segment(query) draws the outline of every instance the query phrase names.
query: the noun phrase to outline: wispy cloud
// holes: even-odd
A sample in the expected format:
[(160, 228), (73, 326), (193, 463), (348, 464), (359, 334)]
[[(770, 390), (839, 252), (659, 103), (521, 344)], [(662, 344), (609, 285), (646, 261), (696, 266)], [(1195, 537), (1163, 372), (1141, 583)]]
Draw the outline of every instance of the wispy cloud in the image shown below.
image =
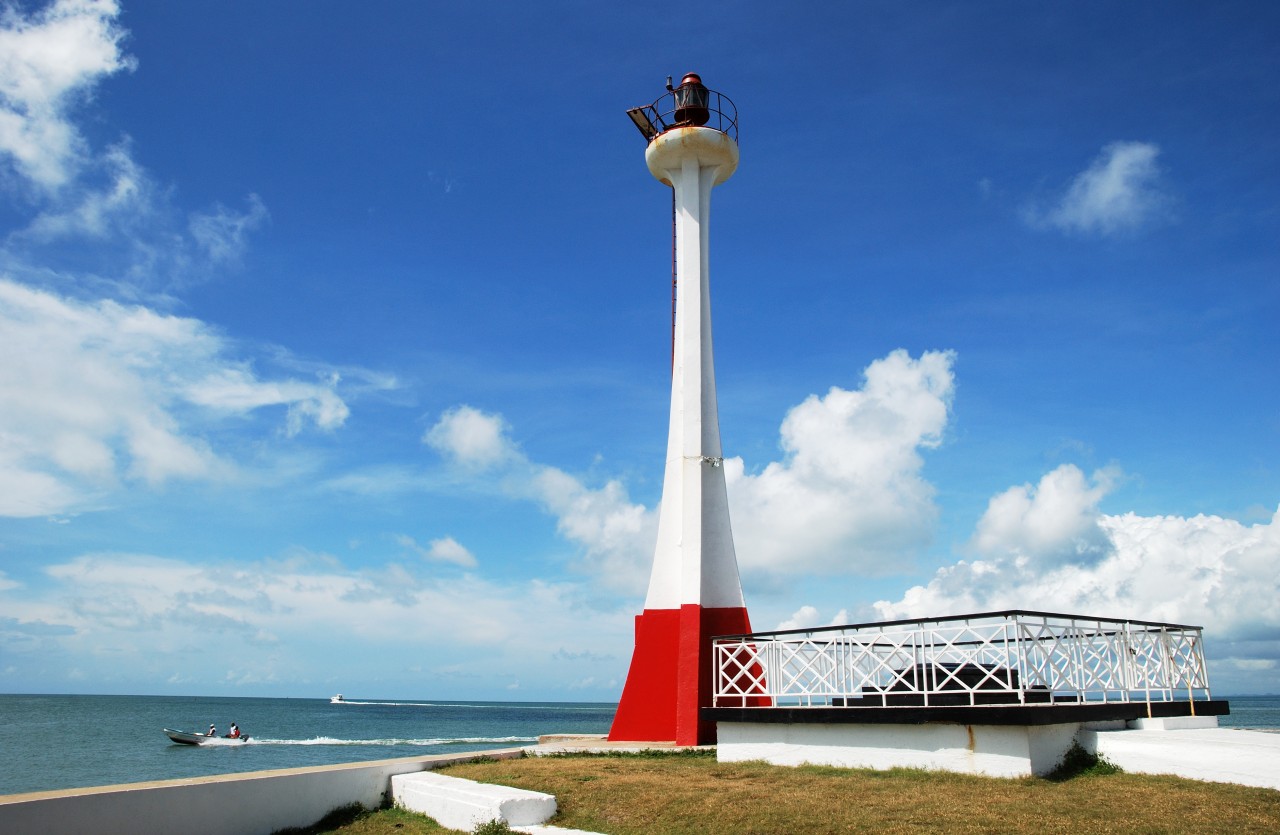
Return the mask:
[(217, 263), (233, 263), (239, 260), (247, 244), (247, 233), (257, 228), (268, 219), (269, 215), (263, 201), (255, 194), (250, 194), (247, 200), (248, 206), (245, 212), (236, 212), (218, 203), (211, 211), (194, 213), (190, 218), (189, 227), (192, 236), (205, 256)]
[(1087, 168), (1073, 179), (1063, 194), (1048, 206), (1031, 205), (1026, 208), (1024, 216), (1031, 225), (1042, 228), (1055, 228), (1066, 232), (1107, 236), (1136, 230), (1167, 218), (1172, 201), (1165, 188), (1157, 161), (1160, 150), (1155, 144), (1139, 142), (1115, 142), (1105, 147)]
[(0, 171), (30, 215), (26, 224), (8, 232), (0, 249), (0, 268), (33, 284), (78, 285), (79, 292), (168, 303), (167, 294), (206, 281), (239, 264), (251, 232), (264, 226), (270, 213), (256, 194), (248, 195), (242, 212), (216, 203), (210, 209), (187, 212), (176, 207), (172, 190), (156, 181), (134, 157), (132, 143), (126, 135), (102, 149), (93, 149), (75, 125), (76, 105), (89, 98), (96, 87), (113, 74), (135, 65), (121, 50), (125, 32), (115, 22), (121, 10), (115, 0), (59, 0), (30, 15), (7, 3), (0, 11)]
[(407, 535), (399, 535), (395, 537), (397, 543), (423, 559), (432, 562), (440, 562), (451, 563), (466, 568), (473, 568), (477, 566), (476, 558), (470, 551), (451, 537), (444, 537), (432, 540), (427, 546), (421, 546), (411, 537)]
[[(585, 663), (603, 664), (609, 674), (618, 663), (611, 650), (628, 639), (631, 613), (587, 610), (581, 588), (536, 581), (490, 582), (470, 574), (440, 577), (418, 567), (386, 563), (354, 571), (326, 555), (296, 554), (287, 559), (237, 563), (211, 557), (193, 562), (146, 554), (89, 553), (49, 566), (39, 586), (0, 588), (5, 617), (0, 619), (0, 647), (17, 676), (36, 667), (74, 666), (107, 690), (121, 682), (166, 681), (213, 688), (228, 682), (240, 686), (240, 672), (251, 668), (260, 681), (276, 679), (296, 689), (315, 679), (315, 655), (341, 659), (343, 677), (372, 683), (386, 678), (388, 657), (407, 667), (428, 658), (434, 667), (451, 667), (493, 689), (514, 677), (533, 676), (567, 648)], [(369, 653), (369, 646), (396, 647), (393, 653)], [(593, 629), (584, 632), (581, 624), (589, 617)], [(235, 651), (218, 649), (226, 641)]]
[(96, 495), (130, 481), (154, 486), (174, 478), (215, 478), (232, 465), (223, 461), (204, 434), (213, 421), (229, 416), (245, 416), (270, 406), (285, 407), (284, 431), (295, 435), (308, 425), (327, 431), (343, 425), (349, 410), (336, 391), (337, 380), (262, 379), (245, 361), (236, 358), (230, 342), (199, 320), (160, 314), (148, 308), (109, 301), (79, 302), (0, 279), (0, 353), (9, 359), (0, 365), (0, 516), (30, 516), (76, 511)]
[(583, 549), (577, 566), (608, 588), (637, 596), (642, 592), (648, 571), (648, 562), (656, 533), (656, 511), (631, 502), (622, 483), (613, 479), (601, 487), (590, 487), (577, 477), (555, 467), (538, 464), (529, 460), (510, 436), (510, 427), (500, 415), (488, 413), (464, 405), (447, 411), (422, 437), (426, 443), (459, 469), (465, 478), (496, 479), (502, 491), (515, 498), (535, 501), (556, 517), (558, 532)]

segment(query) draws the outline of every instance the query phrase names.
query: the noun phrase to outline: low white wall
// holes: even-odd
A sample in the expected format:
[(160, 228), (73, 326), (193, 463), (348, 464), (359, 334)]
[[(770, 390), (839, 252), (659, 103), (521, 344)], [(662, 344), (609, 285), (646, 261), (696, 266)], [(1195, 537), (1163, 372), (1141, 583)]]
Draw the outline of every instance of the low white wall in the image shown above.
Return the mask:
[(1046, 774), (1055, 768), (1073, 741), (1079, 725), (1075, 723), (1040, 726), (1003, 726), (948, 724), (938, 723), (919, 725), (740, 723), (720, 721), (718, 725), (718, 760), (727, 762), (761, 760), (780, 765), (818, 764), (845, 767), (872, 768), (915, 767), (1003, 777), (1014, 777)]
[(1132, 720), (1127, 723), (1129, 728), (1141, 730), (1183, 730), (1196, 729), (1215, 728), (1219, 726), (1218, 716), (1184, 716), (1180, 717), (1156, 718), (1152, 719), (1142, 718)]
[(37, 833), (41, 835), (170, 835), (266, 835), (282, 828), (310, 826), (333, 810), (354, 803), (376, 808), (390, 789), (391, 775), (424, 771), (481, 756), (504, 759), (521, 756), (524, 750), (516, 748), (444, 756), (418, 757), (146, 783), (0, 797), (0, 833)]

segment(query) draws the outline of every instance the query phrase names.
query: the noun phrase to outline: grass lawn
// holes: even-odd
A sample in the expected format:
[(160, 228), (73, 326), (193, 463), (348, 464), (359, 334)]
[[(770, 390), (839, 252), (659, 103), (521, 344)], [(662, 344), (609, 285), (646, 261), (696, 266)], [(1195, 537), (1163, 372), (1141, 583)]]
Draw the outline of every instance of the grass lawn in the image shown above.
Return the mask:
[[(552, 793), (561, 811), (551, 824), (617, 835), (826, 833), (862, 832), (1033, 833), (1280, 833), (1280, 791), (1082, 768), (1058, 779), (1001, 779), (904, 769), (883, 772), (822, 767), (781, 767), (758, 763), (717, 763), (713, 753), (667, 753), (640, 755), (572, 755), (460, 764), (443, 771), (449, 775)], [(398, 810), (382, 810), (346, 824), (309, 831), (347, 835), (380, 835), (393, 833), (446, 832), (427, 819)]]

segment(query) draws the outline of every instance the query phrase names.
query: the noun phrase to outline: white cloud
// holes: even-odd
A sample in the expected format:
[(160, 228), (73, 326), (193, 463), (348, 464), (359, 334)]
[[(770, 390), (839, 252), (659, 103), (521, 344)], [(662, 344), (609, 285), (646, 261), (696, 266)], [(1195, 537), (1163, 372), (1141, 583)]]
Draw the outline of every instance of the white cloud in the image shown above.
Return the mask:
[(302, 430), (307, 419), (317, 427), (326, 430), (332, 430), (341, 426), (349, 415), (349, 409), (332, 388), (339, 381), (332, 376), (326, 384), (304, 382), (295, 380), (277, 381), (259, 381), (248, 369), (241, 367), (220, 367), (201, 378), (190, 382), (184, 389), (185, 396), (190, 402), (216, 410), (234, 414), (268, 406), (283, 405), (288, 407), (286, 427), (288, 435), (293, 436)]
[(509, 427), (502, 417), (463, 405), (447, 411), (424, 435), (423, 440), (470, 476), (498, 475), (501, 489), (514, 498), (536, 501), (557, 519), (557, 528), (564, 537), (582, 548), (577, 566), (610, 589), (640, 595), (647, 580), (656, 532), (656, 511), (631, 502), (622, 483), (613, 479), (597, 489), (586, 485), (582, 480), (558, 468), (532, 463), (509, 436)]
[(286, 406), (286, 431), (294, 433), (307, 422), (325, 430), (342, 425), (348, 409), (332, 388), (337, 381), (310, 383), (295, 380), (263, 381), (246, 366), (229, 357), (227, 341), (198, 320), (160, 314), (147, 308), (106, 301), (85, 304), (0, 279), (0, 375), (0, 516), (31, 516), (73, 511), (99, 493), (118, 487), (122, 479), (157, 485), (172, 478), (214, 478), (226, 467), (200, 430), (217, 416), (244, 416), (267, 405)]
[(804, 605), (785, 620), (776, 625), (777, 630), (807, 629), (820, 626), (821, 622), (818, 609), (809, 605)]
[(433, 540), (425, 547), (418, 544), (413, 538), (406, 535), (398, 535), (395, 542), (426, 560), (433, 562), (445, 562), (455, 564), (467, 568), (474, 568), (478, 563), (471, 552), (451, 537), (444, 537)]
[[(268, 211), (258, 195), (250, 194), (242, 213), (216, 203), (210, 210), (187, 212), (174, 205), (174, 191), (157, 182), (133, 159), (131, 141), (125, 136), (102, 151), (91, 148), (72, 122), (74, 104), (88, 97), (99, 80), (134, 64), (120, 49), (126, 32), (116, 24), (120, 6), (113, 0), (57, 0), (41, 10), (26, 15), (10, 3), (0, 6), (0, 173), (14, 173), (4, 181), (21, 185), (35, 211), (28, 224), (7, 234), (0, 257), (10, 274), (40, 285), (63, 269), (75, 274), (58, 276), (63, 287), (69, 279), (83, 288), (92, 285), (117, 298), (144, 298), (148, 294), (165, 293), (213, 278), (219, 270), (239, 263), (249, 234), (268, 220)], [(86, 274), (84, 263), (94, 264)]]
[(1101, 470), (1094, 473), (1091, 485), (1077, 466), (1063, 465), (1043, 477), (1037, 487), (1026, 484), (1011, 488), (990, 500), (987, 510), (979, 521), (970, 545), (979, 554), (999, 556), (1010, 555), (1048, 566), (1069, 562), (1093, 565), (1111, 551), (1111, 541), (1100, 526), (1099, 502), (1110, 490), (1118, 474), (1115, 470)]
[(76, 236), (100, 239), (118, 231), (121, 224), (134, 228), (153, 214), (154, 187), (146, 174), (132, 158), (126, 143), (109, 147), (98, 162), (106, 182), (100, 189), (87, 188), (70, 195), (64, 201), (54, 201), (58, 207), (39, 215), (18, 235), (37, 242), (46, 243)]
[(595, 577), (604, 587), (630, 594), (642, 594), (648, 579), (657, 535), (657, 511), (631, 502), (624, 486), (617, 480), (610, 481), (600, 488), (589, 488), (578, 479), (555, 468), (539, 467), (528, 485), (532, 493), (557, 519), (557, 528), (562, 535), (584, 548), (578, 567)]
[(455, 666), (461, 672), (508, 681), (515, 677), (541, 678), (559, 647), (570, 646), (582, 656), (574, 663), (607, 680), (621, 661), (613, 651), (630, 639), (632, 613), (589, 609), (580, 588), (531, 580), (496, 584), (470, 574), (439, 577), (419, 568), (389, 563), (354, 571), (325, 555), (298, 554), (284, 560), (235, 563), (206, 559), (190, 562), (144, 554), (85, 554), (46, 569), (48, 582), (21, 589), (0, 588), (0, 654), (19, 668), (65, 664), (70, 658), (100, 685), (119, 680), (176, 680), (209, 686), (249, 668), (260, 679), (287, 682), (295, 691), (314, 675), (328, 675), (338, 658), (347, 680), (380, 681), (390, 668)]
[[(874, 570), (927, 542), (935, 513), (932, 487), (922, 478), (920, 449), (938, 446), (946, 423), (954, 386), (950, 352), (926, 352), (917, 359), (897, 350), (866, 368), (864, 389), (854, 391), (832, 388), (825, 397), (812, 396), (789, 412), (781, 427), (781, 444), (788, 457), (755, 475), (746, 474), (742, 459), (727, 459), (725, 465), (738, 558), (744, 569), (771, 576), (812, 571), (828, 573)], [(536, 501), (555, 517), (561, 535), (583, 548), (577, 566), (610, 589), (638, 595), (647, 581), (657, 529), (657, 509), (632, 502), (623, 483), (614, 479), (597, 488), (560, 469), (531, 463), (509, 436), (509, 427), (501, 417), (461, 405), (445, 413), (424, 435), (425, 442), (472, 475), (496, 471), (507, 494)]]
[(847, 625), (849, 621), (848, 611), (844, 609), (838, 610), (832, 617), (824, 619), (816, 607), (809, 605), (803, 605), (790, 616), (777, 624), (773, 630), (780, 631), (799, 629), (812, 629), (827, 626)]
[(1163, 188), (1159, 167), (1155, 164), (1160, 150), (1155, 144), (1137, 142), (1115, 142), (1105, 147), (1087, 169), (1076, 176), (1058, 202), (1047, 210), (1028, 208), (1027, 218), (1033, 225), (1054, 227), (1069, 232), (1108, 235), (1136, 229), (1160, 218), (1168, 209), (1170, 201)]
[[(997, 525), (975, 534), (984, 558), (942, 567), (928, 584), (911, 588), (898, 601), (878, 601), (874, 609), (884, 619), (933, 616), (1011, 608), (1031, 609), (1204, 625), (1211, 640), (1234, 642), (1259, 641), (1251, 657), (1280, 655), (1280, 510), (1268, 523), (1249, 526), (1216, 516), (1183, 517), (1093, 514), (1104, 480), (1090, 484), (1072, 468), (1061, 468), (1043, 477), (1029, 507), (1021, 501), (1028, 489), (1015, 488), (1002, 496), (1015, 496), (1020, 510), (1006, 515), (1015, 522), (996, 533)], [(1039, 501), (1044, 513), (1031, 512)], [(1060, 494), (1049, 500), (1043, 497), (1055, 491)], [(1001, 508), (999, 496), (991, 507)]]
[[(85, 161), (80, 179), (39, 200), (39, 210), (25, 227), (8, 234), (2, 253), (13, 271), (29, 274), (31, 283), (43, 282), (48, 274), (68, 266), (70, 274), (61, 279), (101, 287), (105, 294), (132, 299), (158, 293), (168, 293), (215, 278), (221, 271), (238, 266), (247, 248), (249, 234), (265, 224), (270, 214), (259, 196), (250, 193), (243, 213), (217, 204), (210, 210), (185, 213), (174, 204), (174, 193), (156, 182), (132, 156), (130, 142), (124, 141), (111, 146), (95, 159)], [(86, 258), (95, 265), (96, 274), (78, 275)]]
[(478, 469), (490, 468), (522, 457), (517, 448), (507, 435), (508, 428), (501, 416), (485, 413), (467, 405), (462, 405), (446, 412), (423, 436), (422, 441), (464, 467)]
[(921, 450), (940, 445), (954, 391), (952, 352), (926, 352), (916, 360), (900, 349), (866, 367), (864, 388), (852, 391), (833, 387), (825, 397), (811, 396), (788, 413), (781, 427), (781, 445), (786, 455), (783, 461), (771, 463), (756, 475), (747, 474), (740, 458), (725, 461), (737, 554), (745, 572), (757, 571), (769, 574), (872, 572), (888, 569), (887, 561), (902, 560), (927, 543), (936, 514), (932, 487), (922, 476)]
[(58, 0), (27, 17), (9, 3), (0, 12), (0, 153), (8, 156), (16, 169), (40, 188), (54, 189), (73, 177), (83, 151), (83, 140), (68, 119), (67, 110), (102, 78), (134, 66), (132, 59), (123, 54), (119, 45), (125, 33), (114, 24), (120, 8), (114, 0)]
[(258, 227), (268, 219), (269, 215), (263, 202), (255, 193), (248, 196), (248, 210), (242, 213), (235, 212), (217, 203), (211, 212), (195, 213), (190, 217), (189, 228), (192, 236), (206, 257), (220, 263), (237, 261), (245, 250), (247, 233)]

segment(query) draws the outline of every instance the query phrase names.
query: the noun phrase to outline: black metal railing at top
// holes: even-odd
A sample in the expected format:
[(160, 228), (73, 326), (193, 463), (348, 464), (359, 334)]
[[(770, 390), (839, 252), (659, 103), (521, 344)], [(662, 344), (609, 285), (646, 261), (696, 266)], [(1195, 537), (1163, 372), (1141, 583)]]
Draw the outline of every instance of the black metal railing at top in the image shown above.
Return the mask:
[(1070, 622), (1078, 624), (1099, 624), (1100, 634), (1110, 634), (1100, 625), (1128, 624), (1133, 627), (1143, 627), (1162, 628), (1183, 631), (1202, 631), (1202, 626), (1131, 619), (1103, 618), (1089, 616), (1018, 609), (1003, 610), (929, 618), (900, 619), (821, 627), (801, 628), (715, 637), (730, 639), (751, 639), (755, 640), (806, 635), (843, 634), (852, 632), (879, 631), (893, 627), (923, 625), (958, 625), (1002, 619), (1015, 621), (1021, 618), (1031, 618), (1057, 622)]
[(676, 128), (700, 126), (714, 129), (726, 134), (736, 142), (738, 138), (738, 117), (736, 106), (727, 96), (699, 85), (697, 101), (690, 100), (688, 87), (684, 85), (666, 93), (650, 104), (629, 109), (627, 113), (643, 135), (650, 141), (665, 132)]

